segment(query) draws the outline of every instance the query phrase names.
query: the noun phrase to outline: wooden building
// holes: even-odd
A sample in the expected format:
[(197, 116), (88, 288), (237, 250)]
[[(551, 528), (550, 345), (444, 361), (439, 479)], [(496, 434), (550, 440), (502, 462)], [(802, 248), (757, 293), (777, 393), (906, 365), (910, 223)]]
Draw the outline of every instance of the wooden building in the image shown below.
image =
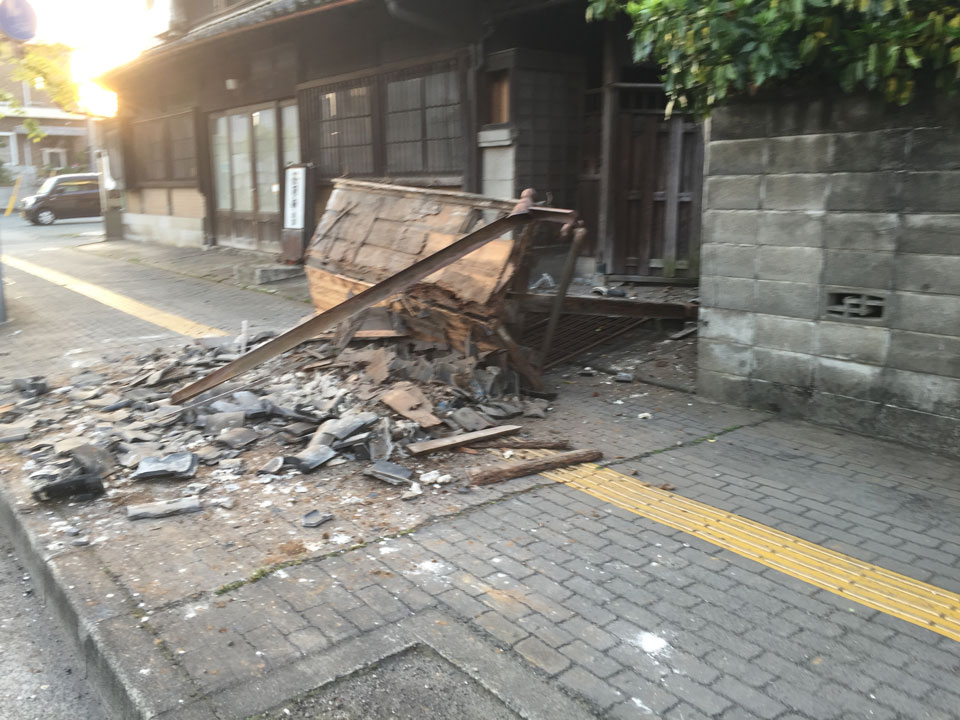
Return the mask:
[(507, 199), (532, 186), (554, 206), (577, 208), (592, 230), (584, 251), (587, 270), (623, 278), (695, 279), (698, 271), (702, 144), (699, 125), (679, 116), (664, 120), (664, 99), (655, 68), (632, 65), (624, 28), (585, 22), (583, 1), (559, 0), (175, 0), (171, 26), (160, 45), (104, 78), (119, 95), (119, 118), (108, 139), (112, 167), (125, 187), (125, 232), (131, 237), (181, 244), (217, 244), (279, 253), (284, 167), (299, 163), (311, 163), (316, 180), (316, 205), (323, 207), (333, 178), (342, 177), (469, 191)]

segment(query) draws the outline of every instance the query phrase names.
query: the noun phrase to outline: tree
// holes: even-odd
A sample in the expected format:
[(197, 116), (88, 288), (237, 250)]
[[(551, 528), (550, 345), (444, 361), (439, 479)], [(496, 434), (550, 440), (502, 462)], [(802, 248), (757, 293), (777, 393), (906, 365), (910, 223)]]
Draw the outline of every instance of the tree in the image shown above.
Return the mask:
[[(71, 48), (62, 44), (35, 44), (17, 45), (4, 41), (0, 47), (0, 59), (8, 66), (12, 68), (11, 78), (16, 81), (24, 81), (34, 86), (38, 78), (42, 81), (43, 89), (58, 106), (67, 111), (77, 111), (78, 97), (77, 87), (71, 78), (70, 63)], [(24, 118), (24, 124), (31, 140), (37, 141), (44, 136), (37, 122), (31, 118)], [(0, 102), (10, 104), (12, 114), (17, 115), (20, 105), (16, 98), (8, 92), (0, 91)]]
[(960, 4), (954, 0), (943, 2), (935, 0), (589, 0), (587, 19), (610, 19), (624, 12), (633, 23), (630, 33), (636, 61), (653, 60), (662, 67), (664, 87), (670, 99), (669, 111), (676, 105), (703, 116), (719, 103), (732, 96), (757, 93), (766, 88), (785, 85), (822, 88), (838, 87), (846, 93), (859, 89), (883, 93), (887, 100), (904, 106), (919, 90), (955, 93), (960, 77)]

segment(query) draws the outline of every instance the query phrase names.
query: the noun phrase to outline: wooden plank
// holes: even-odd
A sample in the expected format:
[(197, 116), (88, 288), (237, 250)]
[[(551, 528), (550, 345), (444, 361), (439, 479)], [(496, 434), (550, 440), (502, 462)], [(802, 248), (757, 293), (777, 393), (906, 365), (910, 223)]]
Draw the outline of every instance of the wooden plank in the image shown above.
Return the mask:
[(473, 469), (469, 473), (472, 485), (484, 485), (496, 483), (515, 478), (538, 474), (546, 471), (583, 463), (595, 462), (603, 457), (602, 452), (595, 450), (575, 450), (545, 457), (521, 462), (503, 463), (490, 467)]
[(671, 285), (697, 285), (697, 278), (665, 278), (661, 276), (638, 275), (626, 274), (615, 274), (606, 277), (608, 282), (629, 282), (641, 284), (660, 285), (666, 284)]
[(371, 287), (270, 341), (173, 394), (172, 403), (178, 404), (227, 381), (289, 350), (352, 317), (361, 311), (393, 296), (448, 265), (458, 260), (507, 232), (531, 221), (527, 205), (521, 203), (512, 214), (494, 221), (437, 252), (400, 271), (391, 277)]
[[(692, 304), (651, 302), (588, 296), (568, 296), (563, 300), (562, 314), (591, 315), (595, 316), (675, 319), (692, 319), (698, 316), (698, 306)], [(520, 310), (526, 312), (549, 313), (553, 307), (554, 295), (522, 294), (512, 297), (519, 302)]]
[(388, 392), (380, 397), (380, 401), (402, 416), (414, 421), (424, 428), (434, 427), (442, 424), (441, 420), (431, 413), (433, 408), (432, 404), (419, 387), (409, 382), (395, 384)]
[(570, 442), (565, 440), (496, 440), (479, 443), (471, 444), (472, 449), (538, 449), (571, 450)]
[(413, 455), (423, 455), (435, 452), (457, 448), (477, 442), (512, 434), (519, 432), (523, 427), (515, 425), (504, 425), (473, 432), (465, 433), (437, 439), (409, 444), (406, 449)]
[(697, 332), (699, 328), (698, 325), (693, 325), (693, 326), (680, 331), (668, 337), (669, 340), (674, 341), (680, 340), (689, 336)]
[(669, 142), (667, 156), (667, 175), (665, 193), (664, 237), (662, 258), (664, 263), (663, 272), (664, 277), (674, 277), (676, 273), (678, 213), (678, 198), (682, 156), (684, 118), (676, 113), (670, 120)]

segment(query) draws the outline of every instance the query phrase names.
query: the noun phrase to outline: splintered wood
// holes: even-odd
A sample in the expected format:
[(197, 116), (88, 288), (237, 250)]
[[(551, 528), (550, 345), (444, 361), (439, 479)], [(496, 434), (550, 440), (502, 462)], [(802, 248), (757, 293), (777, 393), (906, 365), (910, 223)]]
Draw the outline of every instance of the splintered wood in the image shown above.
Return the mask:
[[(343, 179), (334, 181), (334, 188), (306, 254), (305, 267), (314, 304), (321, 313), (393, 275), (397, 269), (413, 264), (454, 243), (459, 238), (516, 209), (512, 202), (456, 192), (414, 188)], [(393, 297), (379, 303), (378, 312), (389, 311), (401, 316), (412, 338), (447, 342), (465, 353), (473, 335), (482, 350), (502, 349), (505, 343), (495, 334), (508, 316), (507, 291), (522, 260), (523, 244), (507, 229), (501, 235)], [(575, 217), (573, 212), (535, 208), (536, 220), (571, 222)]]
[(431, 402), (417, 386), (408, 382), (403, 382), (395, 385), (381, 397), (380, 401), (399, 414), (417, 423), (424, 428), (434, 427), (442, 424), (441, 420), (432, 413), (433, 407)]

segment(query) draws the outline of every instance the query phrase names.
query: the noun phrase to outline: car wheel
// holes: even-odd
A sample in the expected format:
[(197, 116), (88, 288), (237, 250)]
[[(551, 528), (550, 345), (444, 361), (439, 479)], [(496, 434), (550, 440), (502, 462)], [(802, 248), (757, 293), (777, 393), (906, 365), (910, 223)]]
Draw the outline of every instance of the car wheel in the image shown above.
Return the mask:
[(37, 212), (35, 216), (36, 223), (40, 225), (50, 225), (54, 223), (57, 218), (54, 212), (50, 209), (44, 208)]

